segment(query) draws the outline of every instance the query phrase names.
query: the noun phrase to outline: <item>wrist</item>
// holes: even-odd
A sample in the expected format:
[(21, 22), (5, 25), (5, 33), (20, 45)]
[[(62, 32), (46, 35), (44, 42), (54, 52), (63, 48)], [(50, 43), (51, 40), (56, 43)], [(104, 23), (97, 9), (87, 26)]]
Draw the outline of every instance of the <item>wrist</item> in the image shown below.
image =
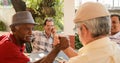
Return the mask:
[(70, 46), (65, 49), (62, 51), (66, 51), (72, 48)]

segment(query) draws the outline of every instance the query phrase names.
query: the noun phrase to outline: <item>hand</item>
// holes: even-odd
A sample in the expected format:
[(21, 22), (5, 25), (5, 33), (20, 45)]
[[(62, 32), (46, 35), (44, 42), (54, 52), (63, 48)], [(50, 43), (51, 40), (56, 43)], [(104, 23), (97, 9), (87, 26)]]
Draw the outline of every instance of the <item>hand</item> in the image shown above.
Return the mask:
[(56, 34), (57, 31), (55, 27), (54, 26), (51, 30), (51, 31), (53, 35)]
[(55, 46), (59, 44), (60, 44), (59, 36), (56, 34), (54, 34), (53, 37), (53, 46)]
[(58, 34), (56, 33), (57, 31), (55, 27), (53, 29), (52, 27), (52, 31), (51, 29), (53, 36), (53, 46), (55, 46), (60, 43)]
[(59, 38), (60, 42), (58, 45), (55, 46), (57, 47), (61, 50), (63, 50), (69, 47), (70, 46), (69, 42), (70, 42), (68, 38), (64, 36), (60, 36)]

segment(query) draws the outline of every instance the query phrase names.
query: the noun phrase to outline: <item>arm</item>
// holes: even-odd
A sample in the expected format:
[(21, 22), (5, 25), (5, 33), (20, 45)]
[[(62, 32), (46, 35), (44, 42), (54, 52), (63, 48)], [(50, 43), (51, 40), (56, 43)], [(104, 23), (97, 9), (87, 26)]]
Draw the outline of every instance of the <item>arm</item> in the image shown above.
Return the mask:
[(54, 49), (53, 47), (53, 50), (45, 57), (33, 63), (53, 63), (54, 60), (57, 55), (60, 51), (60, 48), (59, 50), (56, 46)]
[(64, 50), (62, 51), (70, 58), (78, 55), (76, 51), (75, 51), (70, 47), (69, 47)]
[[(67, 41), (63, 42), (62, 42), (55, 46), (51, 52), (45, 57), (33, 63), (53, 63), (54, 60), (57, 55), (60, 51), (61, 50), (63, 50), (69, 47), (69, 44), (65, 42), (69, 42)], [(63, 41), (67, 38), (63, 37), (58, 38), (61, 40), (59, 41), (63, 40)], [(63, 45), (64, 44), (66, 45)]]
[(76, 51), (72, 50), (74, 49), (70, 47), (69, 44), (69, 39), (66, 37), (60, 37), (60, 41), (61, 45), (62, 46), (66, 47), (65, 46), (67, 47), (60, 50), (64, 50), (62, 51), (70, 58), (78, 55)]

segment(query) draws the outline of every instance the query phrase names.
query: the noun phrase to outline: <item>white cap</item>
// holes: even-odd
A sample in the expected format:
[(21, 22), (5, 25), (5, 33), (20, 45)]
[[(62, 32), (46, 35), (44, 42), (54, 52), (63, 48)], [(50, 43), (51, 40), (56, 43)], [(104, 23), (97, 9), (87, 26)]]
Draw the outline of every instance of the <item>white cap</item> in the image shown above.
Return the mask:
[(83, 4), (82, 4), (77, 11), (76, 14), (74, 21), (76, 23), (80, 21), (84, 21), (95, 18), (99, 17), (108, 16), (110, 15), (108, 10), (101, 4), (97, 2), (87, 2)]

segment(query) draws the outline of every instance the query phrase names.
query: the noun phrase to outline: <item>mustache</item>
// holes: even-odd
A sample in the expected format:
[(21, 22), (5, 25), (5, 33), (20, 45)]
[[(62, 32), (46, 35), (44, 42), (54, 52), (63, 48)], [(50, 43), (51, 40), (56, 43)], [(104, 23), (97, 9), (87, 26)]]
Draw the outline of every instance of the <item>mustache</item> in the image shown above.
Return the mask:
[(32, 35), (27, 35), (24, 37), (29, 37), (30, 39), (30, 41), (32, 41), (36, 38)]

